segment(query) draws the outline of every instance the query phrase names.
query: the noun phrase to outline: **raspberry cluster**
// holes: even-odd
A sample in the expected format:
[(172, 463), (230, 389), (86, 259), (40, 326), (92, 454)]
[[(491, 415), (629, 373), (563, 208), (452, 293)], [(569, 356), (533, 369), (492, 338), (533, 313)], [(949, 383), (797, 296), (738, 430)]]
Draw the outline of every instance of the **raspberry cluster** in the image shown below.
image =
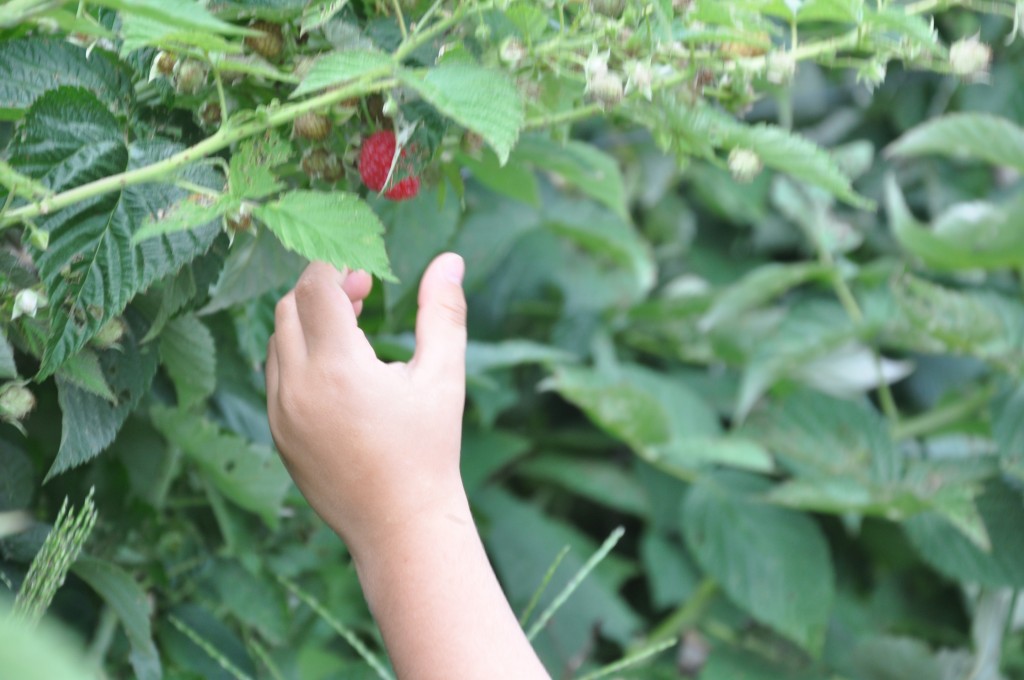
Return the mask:
[[(359, 172), (364, 184), (373, 191), (379, 192), (383, 190), (386, 184), (397, 144), (394, 132), (385, 130), (377, 132), (366, 139), (360, 151)], [(411, 174), (394, 183), (383, 195), (390, 200), (399, 201), (413, 198), (418, 194), (420, 183), (419, 178)], [(401, 161), (407, 156), (404, 148), (399, 155), (399, 169), (408, 170), (408, 164)]]

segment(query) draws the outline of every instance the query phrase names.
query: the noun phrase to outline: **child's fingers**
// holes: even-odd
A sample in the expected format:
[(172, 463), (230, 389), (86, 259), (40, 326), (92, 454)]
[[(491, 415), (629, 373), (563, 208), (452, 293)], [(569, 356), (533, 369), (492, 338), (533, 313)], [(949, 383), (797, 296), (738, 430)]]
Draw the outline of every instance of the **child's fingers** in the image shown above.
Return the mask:
[(280, 370), (275, 339), (275, 335), (272, 334), (269, 339), (268, 344), (265, 368), (266, 390), (269, 400), (273, 400), (277, 399)]
[(332, 266), (321, 262), (313, 262), (306, 269), (297, 283), (294, 291), (299, 318), (310, 354), (338, 350), (351, 350), (362, 333), (357, 333), (356, 315), (351, 301), (343, 291), (344, 275)]
[(435, 375), (443, 375), (459, 382), (464, 381), (466, 338), (466, 302), (461, 283), (465, 266), (462, 258), (453, 253), (446, 253), (437, 257), (428, 267), (421, 281), (419, 292), (419, 307), (416, 324), (416, 349), (411, 365), (418, 371), (425, 370)]
[(279, 300), (275, 309), (275, 341), (276, 349), (279, 354), (279, 362), (285, 364), (285, 371), (288, 371), (288, 364), (291, 357), (304, 357), (307, 352), (307, 348), (297, 310), (294, 291), (291, 291)]
[(373, 278), (364, 271), (360, 271), (349, 272), (345, 278), (343, 285), (343, 289), (353, 303), (354, 307), (368, 296), (372, 289)]

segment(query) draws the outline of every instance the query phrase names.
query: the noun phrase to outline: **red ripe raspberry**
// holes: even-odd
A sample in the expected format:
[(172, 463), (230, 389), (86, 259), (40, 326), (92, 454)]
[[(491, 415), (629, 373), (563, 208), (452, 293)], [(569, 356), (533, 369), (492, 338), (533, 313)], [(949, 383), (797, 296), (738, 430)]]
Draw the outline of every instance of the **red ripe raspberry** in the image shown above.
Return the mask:
[[(397, 144), (395, 134), (386, 130), (375, 133), (366, 139), (360, 151), (359, 171), (364, 184), (373, 191), (380, 192), (386, 184)], [(386, 198), (397, 201), (413, 198), (418, 194), (420, 182), (416, 176), (411, 175), (395, 183), (385, 194)], [(406, 150), (402, 149), (399, 158), (405, 158)]]

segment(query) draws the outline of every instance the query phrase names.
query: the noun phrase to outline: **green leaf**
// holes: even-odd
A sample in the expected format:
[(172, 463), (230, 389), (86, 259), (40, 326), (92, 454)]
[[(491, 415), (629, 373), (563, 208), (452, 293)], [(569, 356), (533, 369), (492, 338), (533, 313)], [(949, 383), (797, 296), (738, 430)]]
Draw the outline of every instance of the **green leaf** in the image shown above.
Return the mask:
[(98, 355), (90, 350), (83, 350), (68, 359), (56, 373), (56, 377), (61, 379), (81, 389), (115, 404), (118, 400), (107, 383)]
[(390, 55), (376, 50), (366, 49), (355, 49), (328, 53), (316, 61), (300, 84), (290, 95), (293, 98), (319, 91), (376, 73), (385, 74), (394, 66)]
[(91, 587), (107, 604), (120, 620), (131, 646), (130, 661), (136, 677), (140, 680), (161, 680), (162, 670), (159, 654), (152, 638), (149, 601), (145, 592), (129, 574), (113, 563), (89, 557), (82, 557), (77, 560), (73, 567), (74, 573)]
[(1024, 385), (1012, 390), (1006, 390), (995, 401), (993, 408), (993, 417), (992, 432), (997, 445), (1003, 469), (1019, 479), (1024, 480)]
[(500, 164), (496, 155), (489, 149), (485, 149), (479, 159), (460, 153), (457, 157), (457, 162), (471, 173), (474, 179), (493, 191), (535, 207), (540, 205), (539, 189), (536, 178), (532, 170), (524, 164), (513, 159), (504, 165)]
[(116, 113), (125, 114), (134, 104), (134, 90), (128, 70), (103, 49), (93, 49), (88, 55), (85, 48), (56, 37), (31, 37), (0, 42), (0, 118), (4, 118), (3, 109), (19, 111), (29, 108), (43, 93), (62, 86), (76, 86), (85, 88)]
[(933, 513), (926, 513), (909, 519), (905, 526), (912, 543), (924, 559), (942, 573), (954, 579), (984, 586), (1019, 588), (1024, 587), (1024, 533), (1019, 530), (1024, 524), (1024, 501), (1019, 492), (999, 481), (991, 481), (976, 502), (991, 542), (991, 552), (983, 552), (947, 520)]
[(149, 389), (157, 367), (157, 349), (148, 345), (139, 345), (137, 340), (145, 334), (145, 323), (135, 312), (126, 315), (127, 332), (121, 341), (122, 350), (110, 349), (101, 354), (99, 360), (106, 381), (117, 400), (114, 405), (105, 398), (76, 386), (72, 381), (57, 377), (58, 398), (63, 418), (61, 440), (57, 455), (46, 477), (46, 481), (60, 473), (89, 461), (108, 447), (128, 416)]
[(1024, 129), (1008, 120), (984, 113), (957, 113), (930, 119), (907, 132), (887, 148), (888, 155), (899, 157), (912, 157), (931, 154), (979, 160), (996, 165), (1008, 166), (1024, 173)]
[(18, 377), (17, 369), (14, 357), (13, 349), (4, 334), (2, 329), (0, 329), (0, 378), (14, 378)]
[(483, 486), (492, 475), (529, 451), (531, 447), (531, 440), (505, 431), (468, 428), (463, 431), (462, 448), (460, 464), (464, 488), (472, 496)]
[(700, 329), (706, 332), (722, 322), (738, 317), (751, 310), (761, 306), (790, 289), (813, 280), (824, 280), (830, 275), (830, 268), (811, 262), (790, 264), (770, 263), (759, 267), (747, 274), (741, 279), (719, 293), (708, 312), (701, 318)]
[(295, 282), (306, 263), (303, 258), (285, 249), (277, 238), (267, 230), (257, 229), (252, 235), (244, 234), (237, 236), (217, 281), (211, 290), (209, 303), (201, 310), (201, 314), (210, 314), (249, 301), (270, 291)]
[(244, 199), (260, 199), (280, 191), (285, 186), (272, 171), (273, 168), (286, 162), (291, 158), (292, 150), (291, 144), (277, 131), (271, 130), (263, 134), (247, 139), (241, 143), (231, 157), (229, 168), (229, 187), (232, 196)]
[(769, 470), (773, 468), (771, 456), (753, 441), (722, 438), (717, 415), (679, 378), (667, 377), (637, 366), (623, 365), (601, 371), (579, 367), (559, 366), (541, 387), (555, 390), (564, 398), (580, 407), (595, 424), (627, 444), (642, 458), (673, 473), (689, 477), (699, 467), (716, 464), (728, 465), (757, 470)]
[(214, 391), (216, 380), (216, 349), (213, 336), (204, 324), (193, 313), (178, 317), (169, 323), (160, 337), (160, 358), (175, 386), (179, 409), (186, 410), (202, 402)]
[(415, 299), (421, 277), (430, 261), (447, 247), (457, 230), (461, 213), (458, 201), (448, 200), (439, 208), (437, 191), (424, 189), (413, 199), (399, 202), (374, 197), (369, 200), (386, 228), (384, 239), (391, 266), (398, 281), (385, 283), (385, 308), (392, 314), (403, 302)]
[(650, 246), (640, 235), (631, 223), (605, 208), (587, 200), (579, 200), (557, 195), (545, 201), (543, 223), (561, 236), (571, 239), (585, 248), (606, 257), (617, 265), (626, 269), (633, 274), (635, 281), (635, 295), (640, 296), (646, 293), (654, 286), (656, 278), (656, 266)]
[(894, 178), (890, 175), (885, 180), (885, 203), (893, 234), (904, 250), (915, 256), (930, 267), (941, 270), (986, 269), (1020, 266), (1024, 261), (1024, 194), (1019, 193), (1003, 205), (979, 201), (954, 205), (936, 219), (931, 230), (919, 223), (910, 212), (902, 193)]
[(195, 0), (96, 0), (95, 4), (120, 11), (123, 40), (121, 50), (122, 56), (147, 45), (172, 45), (176, 42), (222, 52), (241, 51), (241, 45), (222, 40), (219, 36), (243, 36), (252, 33), (249, 29), (226, 22), (213, 15), (206, 7)]
[(153, 424), (170, 442), (179, 447), (203, 472), (206, 478), (226, 497), (241, 507), (260, 516), (269, 527), (276, 529), (283, 500), (291, 484), (291, 480), (275, 452), (267, 447), (248, 442), (235, 434), (223, 432), (213, 423), (199, 416), (162, 406), (154, 406), (150, 413)]
[(132, 244), (136, 245), (149, 239), (206, 226), (226, 213), (238, 211), (239, 203), (228, 197), (215, 198), (200, 194), (190, 194), (171, 206), (153, 215), (147, 216), (141, 227), (132, 234)]
[(423, 72), (401, 71), (399, 75), (404, 84), (416, 91), (443, 114), (465, 128), (479, 134), (494, 150), (501, 164), (506, 163), (524, 122), (523, 106), (518, 90), (504, 72), (460, 61), (447, 62)]
[(734, 122), (722, 129), (721, 146), (727, 150), (739, 148), (754, 151), (766, 166), (785, 173), (808, 184), (822, 188), (854, 207), (874, 211), (874, 203), (853, 190), (850, 180), (827, 152), (812, 142), (780, 127), (761, 124), (749, 127)]
[(516, 466), (515, 471), (535, 481), (551, 483), (589, 500), (629, 515), (644, 517), (649, 511), (648, 503), (643, 489), (635, 478), (629, 475), (622, 466), (611, 462), (575, 458), (547, 453), (543, 453)]
[[(555, 556), (568, 544), (571, 549), (546, 589), (538, 608), (541, 612), (597, 548), (596, 544), (569, 524), (546, 515), (533, 504), (526, 503), (502, 491), (495, 489), (478, 496), (477, 505), (489, 520), (485, 540), (513, 606), (521, 608), (529, 601)], [(558, 612), (535, 641), (539, 653), (551, 660), (563, 661), (589, 639), (593, 626), (600, 621), (603, 636), (625, 644), (636, 631), (641, 622), (617, 592), (623, 578), (629, 573), (612, 554), (598, 566)]]
[(751, 497), (768, 489), (771, 485), (763, 479), (733, 473), (704, 477), (688, 492), (682, 511), (682, 526), (688, 546), (705, 572), (713, 575), (733, 601), (755, 618), (817, 655), (822, 648), (834, 593), (834, 575), (827, 543), (816, 524), (802, 513), (761, 504)]
[[(49, 247), (35, 259), (49, 299), (50, 330), (39, 372), (39, 379), (53, 373), (67, 358), (81, 349), (103, 324), (122, 312), (134, 295), (146, 289), (154, 281), (175, 272), (209, 248), (218, 232), (217, 225), (153, 238), (133, 248), (132, 237), (146, 218), (176, 203), (186, 192), (169, 184), (141, 184), (87, 199), (38, 219), (39, 227), (50, 233)], [(180, 151), (182, 147), (160, 139), (138, 141), (130, 148), (125, 147), (126, 131), (96, 97), (82, 88), (59, 88), (42, 95), (27, 113), (22, 133), (13, 147), (12, 163), (18, 170), (41, 180), (51, 190), (65, 190), (105, 176), (149, 165)], [(195, 183), (217, 183), (216, 174), (206, 167), (196, 166), (181, 173)]]
[(893, 484), (902, 478), (901, 457), (881, 416), (864, 401), (846, 401), (808, 390), (799, 390), (770, 400), (763, 409), (756, 411), (744, 426), (743, 433), (761, 442), (773, 450), (786, 465), (798, 475), (816, 478), (858, 480), (864, 483)]
[(370, 207), (356, 195), (339, 192), (325, 193), (309, 191), (294, 191), (286, 194), (275, 202), (257, 207), (253, 214), (264, 223), (280, 240), (285, 247), (311, 260), (323, 260), (339, 268), (361, 269), (389, 281), (396, 280), (389, 267), (382, 237), (384, 229), (379, 219)]
[(0, 513), (28, 508), (31, 502), (34, 489), (38, 487), (32, 462), (24, 453), (14, 447), (6, 445), (0, 447), (0, 469), (4, 470), (4, 475), (0, 477)]
[(553, 173), (585, 195), (605, 205), (623, 219), (628, 219), (624, 181), (616, 159), (589, 144), (573, 140), (560, 144), (536, 135), (525, 135), (516, 146), (511, 160), (531, 163), (539, 169)]
[(825, 355), (853, 341), (858, 335), (858, 331), (839, 304), (821, 301), (812, 301), (791, 307), (777, 328), (759, 341), (746, 366), (735, 406), (736, 417), (741, 420), (745, 418), (760, 397), (780, 379), (795, 376), (803, 366), (814, 359)]

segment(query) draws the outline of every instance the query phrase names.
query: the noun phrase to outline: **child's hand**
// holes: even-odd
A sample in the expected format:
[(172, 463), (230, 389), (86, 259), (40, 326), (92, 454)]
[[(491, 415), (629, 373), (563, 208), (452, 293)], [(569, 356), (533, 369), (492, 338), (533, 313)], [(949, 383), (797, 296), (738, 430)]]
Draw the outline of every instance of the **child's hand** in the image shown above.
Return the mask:
[(420, 517), (447, 513), (450, 507), (462, 508), (466, 503), (459, 470), (460, 439), (465, 387), (466, 305), (461, 283), (465, 264), (459, 256), (449, 253), (437, 257), (425, 273), (420, 286), (415, 355), (408, 364), (379, 362), (356, 320), (372, 282), (364, 272), (345, 274), (324, 263), (311, 263), (291, 292), (276, 305), (276, 331), (269, 341), (266, 373), (270, 424), (278, 448), (297, 485), (319, 515), (342, 537), (357, 561), (374, 546), (389, 542), (395, 533), (413, 529)]

